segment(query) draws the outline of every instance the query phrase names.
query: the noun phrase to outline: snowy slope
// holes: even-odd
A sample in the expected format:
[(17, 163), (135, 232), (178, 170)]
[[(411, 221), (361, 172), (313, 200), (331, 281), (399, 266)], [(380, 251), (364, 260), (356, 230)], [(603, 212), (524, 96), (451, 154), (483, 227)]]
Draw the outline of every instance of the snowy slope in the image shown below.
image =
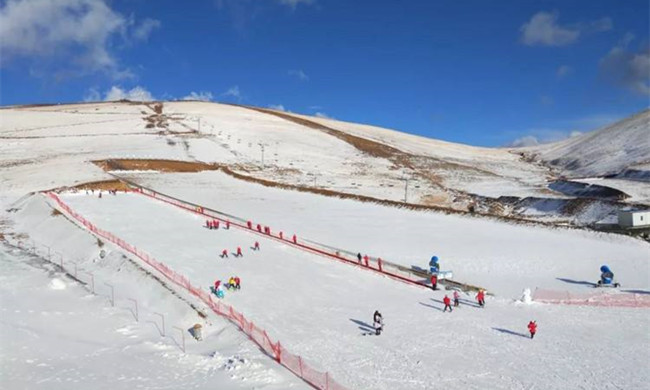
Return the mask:
[[(242, 291), (226, 294), (226, 300), (310, 362), (330, 371), (334, 377), (352, 388), (397, 389), (427, 389), (434, 383), (443, 383), (450, 389), (485, 388), (503, 389), (527, 388), (543, 381), (547, 388), (592, 387), (602, 384), (602, 377), (592, 375), (594, 370), (608, 378), (607, 386), (637, 388), (649, 377), (633, 368), (646, 366), (648, 356), (647, 311), (643, 309), (597, 309), (541, 305), (521, 305), (504, 298), (489, 299), (487, 309), (476, 308), (472, 295), (463, 295), (463, 305), (453, 313), (441, 313), (444, 293), (405, 285), (384, 277), (290, 248), (280, 243), (261, 239), (262, 251), (254, 252), (248, 248), (259, 237), (238, 229), (212, 231), (204, 228), (201, 217), (139, 195), (121, 195), (99, 199), (95, 195), (63, 195), (64, 201), (96, 223), (139, 247), (206, 288), (215, 280), (237, 275), (242, 278)], [(370, 315), (375, 308), (383, 312), (387, 323), (385, 332), (380, 338), (360, 336), (370, 328)], [(544, 330), (534, 342), (523, 337), (526, 322), (535, 318)], [(244, 249), (244, 258), (220, 259), (217, 254), (224, 248), (233, 251), (238, 245)], [(624, 332), (609, 332), (622, 318), (635, 324)], [(546, 267), (552, 269), (566, 263), (566, 259), (546, 256)], [(559, 247), (560, 238), (539, 237), (546, 247)], [(617, 265), (621, 276), (634, 282), (634, 276), (626, 270), (624, 262)], [(554, 284), (543, 274), (538, 274), (538, 283)], [(647, 245), (635, 248), (637, 255), (647, 254)], [(647, 279), (638, 278), (639, 287), (648, 289)], [(607, 368), (602, 367), (599, 358), (607, 353)], [(545, 365), (528, 364), (531, 356)], [(566, 361), (567, 345), (574, 357)], [(496, 279), (504, 291), (508, 282)], [(604, 333), (609, 334), (605, 341), (595, 339)], [(572, 288), (585, 289), (581, 285), (567, 284)], [(523, 261), (520, 266), (536, 267)], [(547, 369), (557, 373), (550, 378)], [(337, 214), (320, 219), (338, 218)], [(576, 337), (576, 325), (582, 336)], [(588, 246), (578, 243), (585, 251)]]
[(560, 173), (568, 177), (587, 177), (604, 176), (618, 173), (630, 167), (650, 161), (650, 110), (646, 110), (636, 115), (625, 119), (602, 129), (584, 134), (554, 143), (530, 148), (531, 152), (548, 164), (559, 169)]
[[(69, 389), (73, 388), (112, 389), (144, 388), (175, 389), (179, 388), (212, 389), (216, 387), (226, 389), (267, 389), (308, 388), (285, 370), (277, 371), (277, 366), (259, 352), (239, 333), (226, 324), (222, 323), (206, 329), (207, 342), (198, 343), (186, 334), (186, 354), (181, 351), (181, 335), (171, 325), (191, 326), (197, 315), (186, 305), (175, 299), (154, 302), (138, 297), (144, 292), (149, 281), (140, 282), (140, 291), (132, 284), (127, 296), (139, 298), (139, 322), (135, 321), (131, 302), (126, 300), (125, 294), (129, 281), (123, 278), (120, 283), (114, 274), (110, 281), (118, 290), (115, 307), (111, 307), (106, 295), (107, 290), (96, 273), (98, 295), (90, 294), (89, 288), (60, 272), (50, 262), (0, 244), (0, 298), (2, 302), (0, 328), (0, 387), (7, 389)], [(162, 322), (152, 311), (162, 312), (167, 316), (166, 337), (161, 337)]]

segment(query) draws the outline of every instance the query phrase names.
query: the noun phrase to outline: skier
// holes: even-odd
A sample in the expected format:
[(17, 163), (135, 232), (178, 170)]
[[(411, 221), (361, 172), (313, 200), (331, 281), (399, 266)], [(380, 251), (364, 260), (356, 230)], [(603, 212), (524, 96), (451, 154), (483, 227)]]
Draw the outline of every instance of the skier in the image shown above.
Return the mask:
[(437, 283), (438, 279), (437, 274), (432, 274), (431, 279), (432, 288), (434, 291), (437, 290)]
[(262, 228), (260, 224), (257, 224), (256, 229), (257, 227), (258, 232), (261, 232), (262, 230)]
[(247, 227), (250, 229), (252, 229), (252, 223), (251, 221), (247, 221)]
[(239, 290), (241, 287), (240, 283), (241, 281), (239, 277), (237, 276), (236, 275), (234, 279), (235, 283), (235, 289)]
[(260, 246), (258, 241), (255, 241), (253, 248), (253, 250), (259, 251), (260, 250)]
[(224, 249), (221, 254), (220, 257), (223, 258), (228, 258), (228, 253), (227, 249)]
[(364, 255), (363, 259), (366, 266), (368, 266), (369, 261), (369, 257), (366, 253), (366, 255)]
[(281, 230), (279, 233), (279, 237), (282, 241), (283, 239), (283, 233)]
[(378, 310), (376, 310), (373, 316), (373, 325), (375, 329), (375, 333), (376, 335), (380, 335), (380, 334), (383, 329), (383, 318), (381, 314)]
[(360, 252), (357, 254), (358, 263), (361, 264), (362, 256)]
[(296, 244), (297, 244), (297, 237), (295, 233), (292, 238), (293, 243)]
[(485, 303), (485, 294), (484, 290), (480, 289), (479, 290), (476, 296), (478, 303), (480, 307), (484, 307)]
[(527, 327), (528, 327), (531, 337), (531, 339), (533, 339), (537, 329), (537, 326), (536, 321), (533, 321), (531, 320), (528, 325)]
[(243, 256), (242, 251), (240, 246), (238, 246), (237, 249), (235, 256), (236, 257), (241, 257)]
[(213, 220), (213, 224), (215, 228), (215, 229), (219, 229), (219, 224), (221, 223), (217, 220)]
[(221, 281), (220, 280), (216, 280), (214, 284), (214, 289), (215, 291), (218, 290), (220, 285), (221, 285)]
[(213, 228), (211, 226), (211, 222), (210, 220), (206, 220), (205, 226), (207, 226), (205, 227), (209, 229)]
[(225, 227), (228, 231), (230, 228), (230, 220), (227, 220), (226, 223), (226, 227)]
[(451, 301), (450, 299), (446, 294), (443, 300), (445, 306), (443, 311), (444, 313), (447, 309), (448, 308), (451, 313), (453, 310), (451, 306)]
[(236, 284), (235, 279), (235, 278), (231, 276), (228, 281), (228, 285), (227, 283), (226, 287), (228, 290), (235, 289)]
[(454, 307), (458, 307), (459, 305), (459, 295), (458, 291), (455, 290), (453, 293), (454, 305)]

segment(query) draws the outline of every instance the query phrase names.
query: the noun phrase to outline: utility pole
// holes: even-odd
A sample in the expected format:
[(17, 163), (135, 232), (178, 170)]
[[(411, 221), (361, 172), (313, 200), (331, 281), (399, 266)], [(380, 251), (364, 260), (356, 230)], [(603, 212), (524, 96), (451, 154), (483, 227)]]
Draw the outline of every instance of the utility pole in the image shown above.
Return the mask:
[(264, 145), (261, 143), (257, 144), (260, 146), (261, 150), (261, 164), (263, 170), (264, 168)]
[(408, 189), (408, 182), (409, 178), (408, 177), (404, 177), (403, 180), (405, 181), (404, 198), (404, 203), (407, 203)]

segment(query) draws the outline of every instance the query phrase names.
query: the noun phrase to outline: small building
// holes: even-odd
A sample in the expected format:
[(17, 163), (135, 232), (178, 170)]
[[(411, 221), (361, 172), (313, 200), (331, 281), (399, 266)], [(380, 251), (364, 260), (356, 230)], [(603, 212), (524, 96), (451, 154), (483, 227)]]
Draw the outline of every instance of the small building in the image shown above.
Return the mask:
[(628, 228), (631, 227), (650, 227), (650, 210), (620, 210), (618, 213), (618, 222), (619, 226)]

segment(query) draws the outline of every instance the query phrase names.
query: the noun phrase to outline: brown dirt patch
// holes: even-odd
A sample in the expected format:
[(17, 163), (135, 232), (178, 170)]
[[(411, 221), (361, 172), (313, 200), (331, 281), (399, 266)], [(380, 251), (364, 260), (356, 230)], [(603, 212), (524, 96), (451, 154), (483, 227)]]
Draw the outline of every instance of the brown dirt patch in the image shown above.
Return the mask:
[(73, 188), (83, 190), (106, 190), (104, 191), (113, 190), (117, 190), (121, 191), (128, 190), (130, 187), (123, 182), (118, 180), (107, 180), (103, 181), (99, 181), (84, 183), (78, 185)]
[(109, 160), (97, 160), (92, 162), (106, 171), (119, 170), (150, 170), (162, 172), (199, 172), (209, 170), (216, 170), (220, 168), (219, 165), (208, 164), (206, 163), (185, 161), (146, 159), (113, 159)]

